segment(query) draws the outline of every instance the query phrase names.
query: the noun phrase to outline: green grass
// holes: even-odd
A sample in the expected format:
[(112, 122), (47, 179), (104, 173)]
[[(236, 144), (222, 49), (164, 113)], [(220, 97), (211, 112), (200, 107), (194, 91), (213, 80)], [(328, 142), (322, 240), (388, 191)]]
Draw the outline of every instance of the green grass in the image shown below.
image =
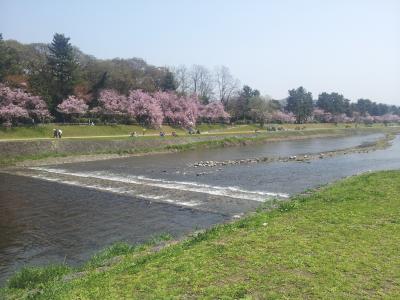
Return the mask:
[[(52, 138), (54, 128), (60, 128), (63, 132), (63, 137), (96, 136), (128, 135), (135, 130), (140, 135), (142, 135), (143, 127), (136, 125), (97, 125), (93, 126), (83, 125), (67, 125), (43, 124), (36, 126), (25, 126), (8, 128), (0, 128), (0, 139), (10, 139), (33, 138)], [(162, 130), (168, 133), (175, 131), (179, 133), (185, 132), (180, 128), (175, 128), (168, 126), (163, 126)], [(145, 134), (155, 134), (159, 133), (159, 129), (146, 128)]]
[(316, 191), (295, 197), (272, 210), (260, 208), (258, 212), (233, 223), (217, 226), (205, 232), (156, 252), (148, 245), (133, 249), (128, 246), (115, 253), (122, 258), (106, 270), (88, 265), (78, 270), (83, 275), (69, 281), (62, 280), (56, 271), (53, 280), (44, 275), (44, 279), (30, 281), (29, 276), (14, 286), (10, 283), (21, 277), (20, 272), (12, 278), (8, 287), (1, 292), (6, 299), (16, 299), (28, 297), (35, 299), (167, 299), (175, 298), (242, 299), (367, 299), (373, 298), (400, 299), (400, 171), (385, 171), (367, 174), (346, 179)]
[[(135, 131), (141, 136), (144, 128), (138, 125), (97, 125), (93, 126), (83, 125), (67, 125), (41, 124), (36, 126), (23, 126), (8, 128), (0, 127), (0, 140), (11, 139), (23, 139), (46, 138), (52, 138), (54, 128), (60, 128), (63, 132), (63, 138), (80, 137), (114, 136), (130, 135), (131, 132)], [(196, 127), (203, 133), (205, 132), (219, 134), (225, 134), (245, 132), (250, 132), (261, 129), (259, 125), (255, 124), (243, 125), (237, 125), (233, 126), (222, 124), (201, 124)], [(160, 130), (161, 130), (169, 134), (174, 131), (181, 135), (188, 133), (184, 129), (168, 126), (163, 126), (162, 129), (145, 128), (145, 134), (158, 134)], [(315, 124), (305, 124), (305, 129), (327, 129), (344, 128), (345, 124), (337, 124), (339, 125), (329, 124), (317, 123)], [(272, 126), (279, 126), (291, 130), (299, 126), (295, 124), (289, 124), (277, 125), (272, 124)], [(379, 124), (375, 124), (374, 127), (384, 127)], [(358, 127), (366, 127), (360, 125)]]
[[(128, 135), (135, 130), (140, 135), (142, 135), (144, 127), (137, 125), (97, 125), (93, 126), (83, 125), (67, 125), (45, 124), (41, 124), (37, 126), (24, 126), (8, 128), (0, 127), (0, 139), (18, 139), (41, 138), (52, 138), (53, 130), (55, 128), (60, 128), (63, 132), (63, 138), (73, 137), (90, 136), (90, 137), (103, 136), (115, 136)], [(256, 125), (245, 125), (231, 126), (223, 124), (201, 124), (196, 127), (202, 132), (207, 132), (224, 133), (253, 131), (260, 128)], [(161, 129), (145, 128), (145, 134), (158, 134), (161, 130), (169, 134), (174, 131), (181, 135), (187, 133), (187, 131), (181, 128), (173, 127), (164, 125)]]

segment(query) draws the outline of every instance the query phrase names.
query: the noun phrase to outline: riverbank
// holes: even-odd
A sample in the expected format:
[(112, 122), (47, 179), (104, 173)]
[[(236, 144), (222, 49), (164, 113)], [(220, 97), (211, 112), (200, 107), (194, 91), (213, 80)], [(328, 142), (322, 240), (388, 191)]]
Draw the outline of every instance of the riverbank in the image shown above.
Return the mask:
[[(131, 132), (136, 132), (140, 137), (144, 132), (146, 136), (157, 135), (162, 131), (169, 135), (174, 131), (179, 135), (187, 134), (187, 131), (179, 127), (174, 127), (163, 125), (161, 129), (149, 128), (136, 125), (130, 125), (116, 124), (104, 125), (98, 124), (94, 126), (90, 126), (87, 124), (78, 125), (60, 124), (53, 124), (41, 124), (34, 126), (21, 126), (9, 128), (0, 127), (0, 142), (6, 141), (27, 140), (35, 140), (52, 139), (53, 129), (58, 128), (62, 130), (64, 139), (72, 139), (79, 138), (92, 139), (108, 137), (111, 138), (121, 138), (130, 136)], [(222, 124), (198, 124), (196, 128), (202, 133), (219, 133), (252, 132), (255, 130), (262, 130), (258, 124), (234, 125)], [(339, 128), (354, 127), (356, 125), (324, 123), (311, 123), (303, 126), (307, 129), (326, 128)], [(272, 126), (281, 127), (287, 130), (292, 130), (299, 126), (295, 124), (269, 124), (264, 127)], [(374, 127), (382, 127), (382, 124), (374, 124)], [(359, 124), (358, 127), (365, 127)]]
[(26, 297), (37, 299), (90, 299), (191, 298), (325, 298), (329, 299), (348, 298), (396, 298), (400, 296), (400, 260), (398, 254), (400, 250), (400, 197), (400, 171), (384, 171), (348, 178), (315, 191), (305, 193), (280, 204), (275, 203), (275, 208), (265, 207), (241, 220), (216, 227), (183, 240), (149, 244), (136, 247), (118, 244), (102, 252), (81, 268), (71, 268), (67, 266), (54, 266), (42, 269), (26, 269), (15, 275), (1, 292), (6, 299), (18, 299)]
[(0, 142), (0, 165), (6, 166), (11, 165), (27, 166), (36, 165), (97, 160), (124, 157), (132, 155), (140, 155), (148, 153), (171, 152), (207, 148), (213, 148), (242, 145), (287, 140), (306, 139), (306, 138), (346, 136), (357, 134), (362, 134), (382, 132), (387, 133), (395, 133), (399, 131), (399, 127), (363, 127), (359, 128), (319, 128), (303, 130), (293, 130), (257, 133), (238, 133), (234, 134), (227, 132), (209, 134), (193, 135), (173, 137), (158, 137), (154, 136), (138, 137), (129, 137), (113, 139), (75, 139), (47, 140)]

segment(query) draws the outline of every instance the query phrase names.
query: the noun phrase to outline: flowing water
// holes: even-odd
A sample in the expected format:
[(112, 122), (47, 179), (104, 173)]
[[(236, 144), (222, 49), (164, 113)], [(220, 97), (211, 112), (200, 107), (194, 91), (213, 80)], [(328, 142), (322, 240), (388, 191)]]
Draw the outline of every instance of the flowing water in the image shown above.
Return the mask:
[(215, 168), (203, 167), (193, 168), (193, 162), (208, 160), (221, 160), (284, 156), (338, 150), (372, 142), (382, 137), (382, 133), (369, 135), (335, 138), (318, 138), (303, 140), (278, 142), (247, 146), (208, 150), (201, 150), (82, 163), (16, 169), (0, 174), (0, 285), (11, 274), (25, 265), (40, 265), (66, 262), (73, 265), (81, 263), (97, 251), (117, 241), (126, 241), (130, 243), (141, 243), (158, 234), (167, 233), (177, 236), (222, 222), (257, 208), (261, 202), (287, 198), (292, 194), (351, 175), (371, 170), (400, 169), (400, 137), (396, 137), (390, 148), (359, 154), (350, 154), (304, 162), (283, 162), (231, 165)]

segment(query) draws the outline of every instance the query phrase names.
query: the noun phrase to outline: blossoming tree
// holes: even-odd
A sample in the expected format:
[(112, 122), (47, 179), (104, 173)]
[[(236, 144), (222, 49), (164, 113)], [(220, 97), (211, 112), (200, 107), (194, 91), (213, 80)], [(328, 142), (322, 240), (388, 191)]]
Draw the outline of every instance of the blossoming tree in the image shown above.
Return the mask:
[(25, 121), (30, 119), (34, 121), (43, 122), (48, 119), (51, 119), (51, 116), (44, 101), (41, 97), (32, 95), (21, 89), (13, 89), (4, 85), (0, 85), (0, 118), (3, 123), (7, 125), (15, 124), (20, 121)]
[(161, 127), (164, 118), (162, 110), (160, 105), (158, 101), (153, 97), (151, 95), (140, 90), (133, 90), (132, 92), (131, 90), (127, 99), (127, 111), (128, 115), (133, 117), (141, 124), (150, 126), (155, 127)]
[(57, 106), (57, 111), (59, 112), (68, 118), (77, 117), (79, 117), (83, 115), (87, 112), (88, 108), (88, 106), (85, 102), (85, 101), (74, 96), (69, 96), (69, 97), (62, 102), (62, 103)]

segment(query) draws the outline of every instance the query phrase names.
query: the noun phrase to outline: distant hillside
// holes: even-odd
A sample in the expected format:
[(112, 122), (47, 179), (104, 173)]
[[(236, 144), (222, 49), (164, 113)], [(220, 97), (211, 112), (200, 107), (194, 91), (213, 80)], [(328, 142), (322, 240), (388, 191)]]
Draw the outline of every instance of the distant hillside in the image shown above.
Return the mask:
[[(112, 88), (116, 89), (122, 93), (126, 93), (131, 89), (142, 89), (146, 91), (158, 91), (168, 71), (165, 67), (157, 67), (146, 63), (143, 59), (137, 58), (122, 59), (118, 58), (103, 60), (87, 54), (83, 53), (78, 47), (74, 46), (74, 55), (80, 67), (80, 75), (77, 90), (83, 93), (91, 92), (93, 89), (108, 88)], [(49, 53), (49, 44), (41, 43), (24, 44), (14, 40), (5, 40), (5, 45), (13, 50), (15, 56), (14, 63), (15, 64), (6, 78), (8, 82), (17, 85), (26, 82), (34, 91), (38, 88), (34, 85), (38, 80), (38, 76), (46, 70), (46, 58)]]

